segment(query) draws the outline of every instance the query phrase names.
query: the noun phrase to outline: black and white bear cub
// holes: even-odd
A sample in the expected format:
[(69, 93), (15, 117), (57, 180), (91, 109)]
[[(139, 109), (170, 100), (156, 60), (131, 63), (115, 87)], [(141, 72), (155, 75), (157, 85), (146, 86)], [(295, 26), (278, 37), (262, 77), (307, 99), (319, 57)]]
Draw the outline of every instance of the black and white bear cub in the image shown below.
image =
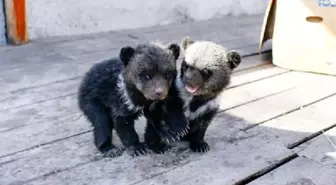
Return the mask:
[(184, 111), (185, 115), (189, 121), (189, 126), (190, 128), (187, 134), (183, 139), (189, 142), (191, 150), (195, 152), (207, 152), (210, 148), (207, 142), (204, 141), (204, 137), (208, 127), (216, 113), (219, 107), (218, 100), (218, 95), (227, 87), (230, 82), (232, 72), (241, 62), (241, 58), (238, 52), (232, 51), (227, 51), (222, 45), (207, 41), (194, 41), (189, 37), (185, 37), (181, 43), (181, 47), (184, 52), (184, 57), (181, 66), (180, 73), (176, 81), (176, 85), (180, 95), (184, 102)]
[[(123, 149), (112, 144), (112, 130), (115, 129), (122, 143), (130, 155), (135, 156), (147, 153), (147, 148), (145, 144), (139, 141), (139, 137), (135, 130), (134, 125), (135, 120), (142, 114), (144, 107), (149, 106), (154, 102), (161, 101), (167, 97), (172, 83), (176, 76), (176, 61), (180, 53), (180, 49), (179, 45), (172, 43), (165, 47), (154, 43), (152, 44), (141, 44), (134, 48), (130, 47), (123, 47), (120, 52), (119, 57), (113, 58), (94, 65), (85, 75), (79, 88), (78, 99), (78, 104), (80, 109), (91, 123), (93, 127), (94, 143), (98, 150), (108, 157), (113, 157), (121, 155)], [(186, 122), (184, 126), (175, 128), (176, 134), (185, 133)]]

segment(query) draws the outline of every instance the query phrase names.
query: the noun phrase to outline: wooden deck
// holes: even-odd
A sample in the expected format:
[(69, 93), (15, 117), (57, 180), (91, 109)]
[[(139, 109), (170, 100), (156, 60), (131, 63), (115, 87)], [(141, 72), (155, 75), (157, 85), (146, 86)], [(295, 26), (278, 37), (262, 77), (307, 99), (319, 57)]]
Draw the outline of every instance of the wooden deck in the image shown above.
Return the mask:
[[(120, 185), (229, 185), (233, 184), (276, 185), (336, 185), (336, 179), (336, 113), (336, 77), (299, 72), (277, 68), (270, 63), (269, 53), (256, 56), (262, 20), (262, 15), (256, 16), (233, 18), (225, 18), (207, 21), (202, 21), (180, 25), (174, 25), (83, 36), (55, 38), (37, 41), (18, 47), (0, 47), (0, 185), (103, 185), (107, 184)], [(76, 90), (83, 73), (94, 63), (116, 54), (121, 46), (143, 42), (147, 40), (179, 41), (186, 35), (199, 39), (204, 39), (216, 41), (240, 52), (245, 56), (241, 65), (235, 72), (231, 85), (222, 95), (221, 111), (210, 127), (205, 139), (212, 145), (210, 152), (202, 155), (190, 152), (185, 143), (177, 143), (169, 153), (161, 155), (149, 155), (131, 159), (125, 152), (121, 157), (110, 159), (102, 158), (93, 146), (91, 128), (87, 121), (78, 110), (76, 100)], [(139, 135), (143, 134), (144, 123), (142, 118), (136, 125)]]

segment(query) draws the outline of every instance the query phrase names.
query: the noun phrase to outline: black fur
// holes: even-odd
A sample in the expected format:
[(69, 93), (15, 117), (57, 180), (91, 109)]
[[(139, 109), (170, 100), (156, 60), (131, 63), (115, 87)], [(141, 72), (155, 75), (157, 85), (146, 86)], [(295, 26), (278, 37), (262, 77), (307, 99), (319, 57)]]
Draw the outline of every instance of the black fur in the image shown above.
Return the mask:
[[(113, 58), (94, 65), (85, 75), (79, 88), (78, 99), (79, 108), (89, 120), (94, 128), (93, 130), (94, 138), (94, 143), (98, 150), (108, 157), (113, 157), (121, 155), (123, 149), (112, 144), (112, 130), (115, 129), (128, 153), (133, 156), (144, 154), (148, 151), (146, 145), (139, 141), (139, 137), (134, 128), (134, 122), (141, 114), (144, 107), (148, 106), (155, 101), (162, 101), (167, 95), (172, 82), (176, 75), (176, 60), (179, 54), (179, 46), (176, 44), (170, 44), (167, 48), (163, 48), (156, 45), (148, 45), (142, 44), (135, 48), (127, 47), (122, 48), (118, 58)], [(127, 97), (124, 92), (127, 92)], [(123, 83), (124, 87), (121, 87)]]
[(168, 146), (169, 142), (179, 141), (187, 132), (188, 128), (188, 121), (183, 112), (183, 100), (179, 97), (178, 92), (176, 86), (172, 85), (168, 95), (164, 101), (156, 102), (149, 106), (145, 107), (144, 114), (147, 119), (147, 125), (145, 133), (145, 140), (147, 145), (150, 149), (156, 153), (164, 153), (168, 150)]
[[(209, 151), (210, 147), (208, 143), (204, 141), (204, 137), (207, 130), (214, 116), (216, 115), (218, 108), (208, 108), (203, 114), (193, 119), (189, 118), (189, 125), (190, 129), (185, 137), (181, 138), (186, 141), (189, 141), (190, 146), (190, 149), (195, 152), (202, 152), (204, 153)], [(189, 110), (191, 113), (195, 112), (201, 107), (205, 105), (210, 101), (213, 99), (208, 99), (204, 98), (200, 99), (197, 99), (201, 97), (194, 97), (189, 104)]]
[(228, 62), (230, 65), (230, 67), (232, 70), (236, 68), (241, 62), (241, 57), (239, 53), (235, 51), (229, 51), (227, 54)]

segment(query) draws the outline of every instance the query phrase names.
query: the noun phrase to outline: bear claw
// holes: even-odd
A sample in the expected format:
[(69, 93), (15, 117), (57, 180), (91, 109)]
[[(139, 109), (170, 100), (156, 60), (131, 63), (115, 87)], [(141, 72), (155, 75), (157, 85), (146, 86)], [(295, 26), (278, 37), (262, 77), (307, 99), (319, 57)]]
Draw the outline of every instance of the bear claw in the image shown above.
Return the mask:
[(119, 156), (123, 153), (124, 149), (119, 147), (113, 146), (113, 145), (111, 146), (104, 151), (103, 152), (104, 157), (108, 157), (113, 158)]
[(193, 152), (201, 153), (205, 153), (209, 151), (210, 149), (210, 147), (208, 143), (204, 141), (203, 142), (199, 142), (195, 143), (197, 142), (190, 143), (190, 147)]
[(133, 146), (131, 146), (127, 148), (127, 152), (130, 156), (135, 157), (147, 154), (149, 150), (147, 146), (143, 143), (140, 143), (140, 144)]

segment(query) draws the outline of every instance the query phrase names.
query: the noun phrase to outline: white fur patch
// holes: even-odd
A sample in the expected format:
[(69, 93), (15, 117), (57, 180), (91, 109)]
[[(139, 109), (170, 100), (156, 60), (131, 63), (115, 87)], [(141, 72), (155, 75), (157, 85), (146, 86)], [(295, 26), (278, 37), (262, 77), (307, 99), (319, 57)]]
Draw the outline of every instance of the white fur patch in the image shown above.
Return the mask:
[(227, 62), (226, 55), (227, 57), (227, 50), (222, 46), (218, 44), (212, 42), (206, 41), (197, 41), (189, 46), (185, 51), (185, 60), (188, 65), (195, 67), (199, 69), (216, 69), (218, 65), (223, 65), (223, 62)]
[(126, 105), (128, 110), (131, 111), (140, 111), (142, 108), (143, 107), (135, 106), (128, 93), (126, 90), (124, 80), (122, 75), (121, 73), (118, 77), (118, 82), (117, 84), (118, 90), (120, 93), (121, 97), (123, 101)]
[(214, 99), (209, 101), (205, 104), (199, 107), (195, 112), (191, 112), (189, 111), (188, 115), (188, 119), (190, 120), (194, 120), (194, 119), (199, 117), (200, 116), (201, 116), (209, 110), (213, 110), (218, 108), (219, 106), (217, 99), (217, 98)]

